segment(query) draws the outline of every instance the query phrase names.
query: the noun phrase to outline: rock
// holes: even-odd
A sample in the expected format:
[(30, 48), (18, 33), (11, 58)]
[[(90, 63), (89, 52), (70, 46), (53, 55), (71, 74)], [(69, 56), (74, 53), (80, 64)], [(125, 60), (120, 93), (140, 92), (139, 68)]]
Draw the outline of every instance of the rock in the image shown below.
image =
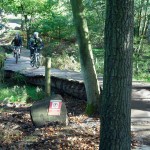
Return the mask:
[(60, 103), (58, 102), (63, 100), (61, 96), (59, 95), (55, 95), (51, 97), (50, 98), (39, 101), (34, 103), (31, 107), (30, 112), (32, 123), (37, 127), (41, 127), (45, 125), (54, 125), (54, 123), (66, 126), (67, 124), (68, 126), (68, 119), (66, 106), (64, 102), (63, 101), (60, 109), (60, 115), (58, 109), (57, 110), (52, 108), (50, 108), (51, 103), (52, 105), (52, 99), (54, 103), (56, 100), (56, 103), (54, 104)]

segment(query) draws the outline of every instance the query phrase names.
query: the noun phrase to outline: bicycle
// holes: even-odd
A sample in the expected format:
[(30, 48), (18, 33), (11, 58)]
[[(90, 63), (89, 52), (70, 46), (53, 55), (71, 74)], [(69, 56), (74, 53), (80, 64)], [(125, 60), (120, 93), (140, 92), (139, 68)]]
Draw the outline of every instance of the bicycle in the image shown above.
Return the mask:
[(20, 58), (20, 46), (14, 46), (14, 56), (16, 60), (16, 65), (18, 62), (18, 58)]
[(37, 47), (35, 48), (34, 49), (34, 53), (31, 57), (30, 65), (33, 67), (35, 66), (37, 68), (41, 67), (40, 66), (40, 55)]

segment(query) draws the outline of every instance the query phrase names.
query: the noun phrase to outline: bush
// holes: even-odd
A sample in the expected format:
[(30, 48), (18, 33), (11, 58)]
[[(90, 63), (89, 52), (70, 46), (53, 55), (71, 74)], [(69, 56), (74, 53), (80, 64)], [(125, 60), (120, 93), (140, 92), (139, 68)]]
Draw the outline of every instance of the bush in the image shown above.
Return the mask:
[(42, 88), (31, 86), (27, 86), (23, 85), (25, 86), (13, 85), (12, 87), (12, 85), (1, 84), (0, 87), (0, 100), (4, 101), (13, 102), (34, 102), (32, 101), (43, 99), (44, 97), (45, 96), (43, 91)]
[(72, 56), (70, 56), (65, 52), (64, 51), (62, 55), (57, 55), (59, 56), (55, 55), (56, 56), (52, 57), (52, 68), (56, 68), (64, 70), (69, 70), (78, 71), (79, 73), (80, 69), (80, 63), (76, 61), (74, 57)]

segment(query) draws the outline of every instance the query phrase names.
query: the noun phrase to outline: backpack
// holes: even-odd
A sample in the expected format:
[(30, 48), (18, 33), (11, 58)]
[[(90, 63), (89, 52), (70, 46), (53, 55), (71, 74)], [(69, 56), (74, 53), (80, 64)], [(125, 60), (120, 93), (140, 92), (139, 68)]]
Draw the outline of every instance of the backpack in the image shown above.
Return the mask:
[(31, 46), (34, 47), (42, 47), (43, 45), (42, 39), (40, 38), (32, 38), (31, 41)]
[(14, 42), (14, 46), (21, 46), (22, 44), (22, 42), (21, 37), (15, 38), (17, 37), (15, 37), (12, 42), (13, 44)]

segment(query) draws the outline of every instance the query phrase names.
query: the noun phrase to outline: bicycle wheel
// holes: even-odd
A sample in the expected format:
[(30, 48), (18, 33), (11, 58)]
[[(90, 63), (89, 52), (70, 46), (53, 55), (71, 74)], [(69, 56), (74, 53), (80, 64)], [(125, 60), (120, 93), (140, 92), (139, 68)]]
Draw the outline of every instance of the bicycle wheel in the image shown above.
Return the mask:
[(16, 65), (18, 62), (18, 53), (17, 51), (15, 55), (16, 59)]
[(35, 64), (36, 68), (39, 68), (40, 66), (40, 64), (39, 57), (36, 57)]
[(34, 62), (35, 64), (34, 60), (34, 56), (31, 57), (30, 65), (33, 67), (34, 67)]

